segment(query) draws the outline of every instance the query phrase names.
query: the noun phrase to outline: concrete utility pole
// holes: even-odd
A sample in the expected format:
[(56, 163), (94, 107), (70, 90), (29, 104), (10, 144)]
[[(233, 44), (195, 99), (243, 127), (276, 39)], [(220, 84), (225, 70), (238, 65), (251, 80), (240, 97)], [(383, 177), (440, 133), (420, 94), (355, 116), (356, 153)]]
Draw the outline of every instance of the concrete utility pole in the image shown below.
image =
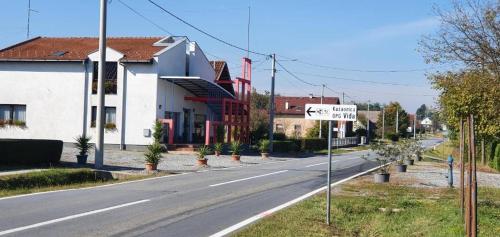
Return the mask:
[(366, 138), (367, 136), (366, 143), (368, 144), (370, 140), (370, 122), (369, 118), (370, 114), (370, 100), (368, 100), (367, 114), (366, 118), (367, 116), (367, 129)]
[(415, 141), (416, 139), (416, 115), (415, 113), (413, 124), (413, 137)]
[(384, 139), (385, 129), (385, 109), (383, 106), (382, 111), (382, 139)]
[(399, 108), (397, 108), (396, 115), (396, 123), (395, 130), (396, 134), (399, 134), (399, 128), (398, 130), (399, 126)]
[[(323, 137), (322, 136), (322, 120), (319, 120), (319, 138)], [(326, 85), (322, 84), (322, 90), (321, 94), (320, 103), (323, 104), (324, 90), (325, 86)]]
[(97, 111), (96, 124), (97, 134), (95, 148), (95, 168), (99, 169), (103, 167), (104, 147), (104, 130), (105, 108), (105, 99), (104, 80), (106, 60), (106, 28), (107, 0), (100, 0), (100, 22), (99, 43), (99, 47), (100, 57), (98, 65), (98, 75), (97, 98), (98, 96)]
[(276, 64), (276, 58), (275, 54), (271, 54), (272, 60), (272, 67), (271, 88), (270, 100), (269, 109), (269, 140), (270, 142), (269, 147), (269, 151), (273, 153), (273, 136), (274, 116), (275, 109), (274, 102), (274, 96), (275, 84)]

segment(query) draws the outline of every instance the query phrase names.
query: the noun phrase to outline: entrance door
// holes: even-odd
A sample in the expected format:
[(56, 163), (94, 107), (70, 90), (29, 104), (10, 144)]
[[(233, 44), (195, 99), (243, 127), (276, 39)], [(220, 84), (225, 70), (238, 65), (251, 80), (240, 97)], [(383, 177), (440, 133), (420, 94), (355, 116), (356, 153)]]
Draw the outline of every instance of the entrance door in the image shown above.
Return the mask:
[(190, 123), (191, 111), (188, 109), (183, 109), (183, 142), (185, 143), (189, 143), (190, 137)]
[(204, 143), (205, 135), (206, 119), (206, 115), (200, 114), (195, 114), (194, 127), (193, 142), (196, 143)]

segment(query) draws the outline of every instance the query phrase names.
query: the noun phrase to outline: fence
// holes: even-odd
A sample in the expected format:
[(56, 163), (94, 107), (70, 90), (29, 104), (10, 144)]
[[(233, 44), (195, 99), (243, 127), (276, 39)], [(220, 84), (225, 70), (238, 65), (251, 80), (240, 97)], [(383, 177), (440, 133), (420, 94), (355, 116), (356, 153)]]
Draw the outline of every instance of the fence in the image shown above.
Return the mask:
[(332, 146), (335, 147), (341, 147), (354, 146), (358, 144), (359, 142), (359, 138), (357, 137), (347, 137), (345, 138), (333, 138), (332, 141)]

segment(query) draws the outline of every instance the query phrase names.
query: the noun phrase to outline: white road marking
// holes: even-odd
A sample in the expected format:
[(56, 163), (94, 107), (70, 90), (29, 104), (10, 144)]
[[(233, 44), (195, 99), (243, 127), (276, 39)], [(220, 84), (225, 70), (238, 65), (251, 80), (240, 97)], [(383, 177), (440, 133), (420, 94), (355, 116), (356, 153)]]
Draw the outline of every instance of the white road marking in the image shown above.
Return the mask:
[(86, 212), (74, 215), (64, 217), (51, 220), (34, 224), (26, 226), (16, 228), (2, 231), (0, 231), (0, 236), (22, 231), (35, 228), (52, 224), (65, 221), (82, 217), (100, 213), (116, 209), (143, 203), (151, 201), (149, 199), (145, 199), (139, 201), (127, 203), (102, 209)]
[[(245, 220), (209, 236), (212, 237), (220, 237), (225, 236), (235, 231), (256, 221), (276, 212), (292, 205), (310, 197), (320, 192), (324, 191), (328, 187), (324, 186), (299, 197), (290, 201), (251, 217)], [(331, 186), (335, 186), (355, 178), (374, 171), (385, 165), (381, 165), (383, 166), (378, 166), (368, 170), (349, 177), (336, 182), (331, 184)]]
[(232, 183), (244, 181), (257, 178), (263, 177), (271, 175), (273, 175), (281, 173), (288, 172), (288, 170), (283, 170), (275, 172), (274, 172), (261, 175), (255, 176), (239, 179), (226, 182), (220, 183), (209, 185), (210, 187), (214, 187), (223, 185)]
[[(306, 166), (305, 167), (307, 168), (321, 165), (326, 164), (328, 164), (328, 162), (323, 162), (321, 163), (314, 164)], [(334, 161), (331, 162), (334, 163)]]

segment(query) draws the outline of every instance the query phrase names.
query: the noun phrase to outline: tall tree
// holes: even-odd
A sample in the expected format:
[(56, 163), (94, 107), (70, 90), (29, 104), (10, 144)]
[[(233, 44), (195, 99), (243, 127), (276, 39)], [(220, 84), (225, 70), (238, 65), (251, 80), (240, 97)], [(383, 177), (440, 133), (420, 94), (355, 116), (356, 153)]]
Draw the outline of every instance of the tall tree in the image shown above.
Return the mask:
[(469, 68), (487, 70), (498, 78), (500, 74), (500, 1), (496, 0), (486, 0), (482, 1), (476, 0), (453, 0), (452, 9), (448, 11), (444, 11), (440, 9), (435, 9), (441, 24), (438, 32), (432, 35), (424, 36), (420, 43), (420, 49), (424, 56), (427, 62), (448, 63), (456, 63), (465, 65)]
[[(409, 126), (409, 120), (407, 112), (404, 110), (398, 102), (390, 102), (384, 109), (385, 130), (384, 133), (388, 135), (390, 134), (394, 134), (396, 129), (396, 117), (398, 117), (398, 133), (400, 136), (404, 136)], [(377, 128), (381, 131), (383, 126), (382, 127), (383, 117), (381, 112), (378, 118), (377, 124)], [(398, 114), (398, 116), (395, 115)]]
[(418, 120), (423, 120), (427, 115), (427, 108), (425, 104), (423, 104), (417, 109), (416, 114)]
[(252, 89), (250, 104), (251, 109), (250, 116), (250, 130), (252, 142), (256, 142), (261, 139), (267, 137), (269, 122), (269, 116), (268, 112), (269, 104), (269, 98), (270, 94), (267, 90), (262, 94), (257, 92), (255, 88)]

